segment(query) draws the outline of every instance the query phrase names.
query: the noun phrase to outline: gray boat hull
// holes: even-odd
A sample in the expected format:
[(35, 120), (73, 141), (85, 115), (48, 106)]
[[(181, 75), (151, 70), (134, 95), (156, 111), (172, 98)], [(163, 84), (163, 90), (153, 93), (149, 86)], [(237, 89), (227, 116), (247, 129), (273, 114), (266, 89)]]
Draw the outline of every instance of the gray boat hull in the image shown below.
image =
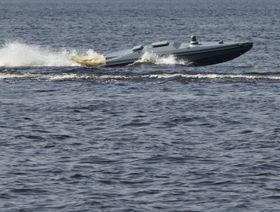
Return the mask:
[(233, 59), (241, 55), (250, 50), (253, 46), (253, 42), (232, 43), (216, 42), (194, 43), (196, 44), (189, 43), (185, 43), (173, 42), (163, 41), (165, 42), (152, 43), (154, 44), (143, 46), (137, 46), (131, 49), (115, 52), (106, 55), (106, 62), (105, 66), (109, 67), (112, 66), (120, 66), (132, 64), (140, 60), (145, 52), (149, 52), (155, 54), (159, 56), (164, 56), (173, 55), (177, 58), (181, 60), (185, 60), (188, 65), (199, 66), (203, 66), (216, 64), (225, 62)]

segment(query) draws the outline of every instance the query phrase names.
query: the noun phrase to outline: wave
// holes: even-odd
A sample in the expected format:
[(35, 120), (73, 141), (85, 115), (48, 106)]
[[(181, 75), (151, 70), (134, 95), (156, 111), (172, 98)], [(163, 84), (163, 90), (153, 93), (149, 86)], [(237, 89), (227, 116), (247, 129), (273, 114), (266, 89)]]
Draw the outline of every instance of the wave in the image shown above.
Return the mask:
[(280, 76), (276, 75), (257, 74), (253, 75), (247, 74), (154, 74), (150, 75), (151, 78), (164, 79), (178, 78), (189, 79), (206, 79), (213, 80), (218, 79), (216, 80), (223, 79), (228, 79), (247, 80), (280, 80)]
[(90, 49), (84, 54), (78, 54), (76, 50), (68, 50), (62, 49), (58, 50), (54, 50), (50, 48), (45, 48), (38, 46), (34, 45), (30, 45), (18, 42), (9, 42), (0, 47), (0, 67), (63, 67), (87, 65), (93, 67), (97, 66), (105, 62), (105, 57), (97, 53)]
[(12, 79), (19, 80), (39, 80), (54, 81), (58, 81), (77, 80), (97, 80), (95, 81), (102, 80), (126, 80), (133, 79), (136, 77), (132, 77), (120, 75), (95, 75), (77, 74), (73, 73), (67, 74), (50, 74), (30, 73), (18, 74), (8, 73), (0, 73), (0, 80), (14, 80)]
[(123, 74), (125, 75), (101, 74), (89, 74), (67, 73), (57, 74), (43, 73), (45, 74), (39, 73), (14, 73), (0, 72), (0, 80), (14, 80), (12, 79), (21, 80), (27, 79), (32, 80), (39, 80), (56, 81), (79, 80), (107, 81), (129, 81), (162, 80), (175, 81), (179, 80), (202, 81), (200, 80), (207, 81), (217, 80), (222, 81), (235, 81), (239, 82), (256, 81), (266, 81), (268, 80), (273, 81), (280, 82), (280, 76), (278, 75), (254, 74), (256, 75), (242, 74), (235, 74), (237, 75), (229, 74), (202, 74), (204, 73), (196, 74), (168, 74), (164, 73), (160, 74), (149, 74), (129, 75)]

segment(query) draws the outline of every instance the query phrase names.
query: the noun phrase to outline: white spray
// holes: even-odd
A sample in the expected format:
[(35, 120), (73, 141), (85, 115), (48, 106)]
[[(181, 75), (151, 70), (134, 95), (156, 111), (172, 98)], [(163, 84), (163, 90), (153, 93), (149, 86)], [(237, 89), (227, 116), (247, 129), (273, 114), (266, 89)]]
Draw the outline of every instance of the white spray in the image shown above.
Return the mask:
[(137, 61), (134, 63), (150, 63), (160, 65), (187, 65), (186, 61), (177, 59), (174, 55), (162, 56), (160, 56), (154, 53), (150, 52), (145, 52), (141, 58)]
[[(95, 61), (95, 58), (103, 58), (103, 56), (94, 52), (93, 50), (88, 50), (85, 55), (79, 56), (74, 50), (70, 51), (63, 50), (63, 49), (59, 50), (55, 50), (34, 45), (30, 45), (18, 42), (11, 42), (3, 45), (0, 49), (0, 66), (11, 67), (23, 66), (24, 67), (39, 67), (50, 66), (54, 67), (67, 66), (77, 66), (82, 65), (83, 59)], [(74, 57), (77, 60), (73, 60)]]

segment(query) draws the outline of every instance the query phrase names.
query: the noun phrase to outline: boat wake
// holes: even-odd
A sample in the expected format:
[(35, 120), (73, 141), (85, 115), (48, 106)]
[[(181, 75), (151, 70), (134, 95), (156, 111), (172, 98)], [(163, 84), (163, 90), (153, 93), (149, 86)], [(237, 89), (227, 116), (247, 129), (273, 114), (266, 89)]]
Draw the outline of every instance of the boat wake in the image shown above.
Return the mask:
[[(8, 42), (1, 46), (0, 47), (0, 67), (67, 67), (76, 66), (97, 67), (105, 64), (106, 60), (104, 55), (96, 53), (94, 50), (90, 49), (83, 53), (78, 53), (77, 50), (71, 50), (63, 49), (55, 50), (51, 48), (44, 47), (17, 42)], [(164, 56), (159, 56), (153, 53), (146, 52), (139, 60), (134, 63), (135, 65), (142, 64), (171, 65), (189, 65), (186, 61), (177, 59), (174, 55)]]
[(97, 53), (90, 49), (84, 53), (78, 54), (76, 50), (68, 50), (64, 49), (56, 50), (49, 48), (45, 48), (38, 46), (34, 45), (30, 45), (18, 42), (9, 42), (11, 43), (6, 43), (2, 46), (0, 46), (0, 67), (59, 67), (82, 66), (86, 66), (95, 67), (104, 64), (105, 60), (104, 56)]
[(150, 81), (161, 81), (198, 82), (209, 82), (213, 81), (226, 82), (248, 82), (265, 81), (280, 82), (280, 75), (266, 74), (265, 73), (261, 74), (209, 74), (205, 73), (193, 74), (169, 74), (165, 73), (155, 74), (136, 74), (131, 75), (125, 74), (121, 75), (107, 74), (90, 74), (68, 73), (63, 73), (59, 74), (55, 73), (17, 73), (13, 72), (9, 73), (8, 70), (0, 72), (0, 80), (31, 80), (54, 81), (78, 81), (82, 80), (89, 81), (100, 81), (104, 82), (121, 81), (131, 81), (135, 82)]

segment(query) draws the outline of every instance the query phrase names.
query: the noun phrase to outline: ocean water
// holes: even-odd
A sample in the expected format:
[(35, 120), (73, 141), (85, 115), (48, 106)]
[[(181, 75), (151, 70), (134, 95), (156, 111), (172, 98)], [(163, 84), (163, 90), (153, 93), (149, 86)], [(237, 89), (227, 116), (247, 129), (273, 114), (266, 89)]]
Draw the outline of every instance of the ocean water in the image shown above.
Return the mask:
[[(242, 0), (113, 0), (0, 0), (0, 211), (10, 212), (25, 211), (185, 211), (280, 211), (280, 65), (280, 0)], [(202, 41), (222, 39), (226, 41), (254, 41), (254, 49), (236, 59), (219, 65), (200, 67), (190, 67), (180, 64), (173, 58), (162, 58), (153, 64), (110, 68), (85, 68), (68, 59), (69, 55), (82, 57), (101, 56), (108, 52), (141, 44), (164, 40), (187, 41), (193, 33)]]

